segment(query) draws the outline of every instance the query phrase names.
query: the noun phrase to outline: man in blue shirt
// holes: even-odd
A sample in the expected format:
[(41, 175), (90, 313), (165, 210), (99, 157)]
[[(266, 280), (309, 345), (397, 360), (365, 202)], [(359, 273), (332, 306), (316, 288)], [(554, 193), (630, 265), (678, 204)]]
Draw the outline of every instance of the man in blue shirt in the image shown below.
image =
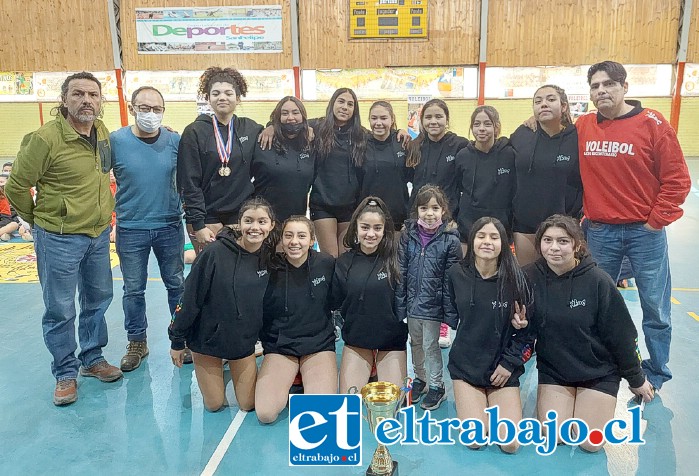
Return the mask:
[(111, 134), (113, 171), (117, 182), (116, 201), (116, 247), (124, 282), (123, 306), (128, 342), (126, 355), (121, 360), (121, 370), (129, 372), (139, 367), (143, 358), (148, 355), (146, 336), (147, 323), (145, 293), (148, 271), (148, 262), (151, 248), (156, 257), (163, 282), (167, 290), (170, 315), (174, 312), (184, 290), (183, 261), (184, 237), (181, 202), (176, 186), (177, 153), (180, 135), (160, 126), (165, 109), (163, 96), (157, 89), (146, 86), (135, 90), (128, 110), (135, 119), (135, 124), (123, 128)]

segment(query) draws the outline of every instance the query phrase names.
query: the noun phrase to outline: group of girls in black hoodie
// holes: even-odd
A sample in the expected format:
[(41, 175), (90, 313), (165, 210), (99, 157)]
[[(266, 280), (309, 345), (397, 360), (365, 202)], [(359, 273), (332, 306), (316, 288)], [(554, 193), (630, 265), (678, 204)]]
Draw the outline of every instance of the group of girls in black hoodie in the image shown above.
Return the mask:
[(554, 214), (562, 214), (580, 218), (582, 206), (582, 184), (579, 171), (577, 133), (572, 123), (567, 96), (562, 87), (547, 84), (536, 90), (533, 101), (534, 117), (538, 125), (536, 132), (524, 125), (518, 128), (509, 139), (500, 136), (501, 128), (498, 112), (491, 106), (478, 106), (472, 114), (470, 128), (475, 140), (456, 156), (456, 168), (461, 200), (456, 218), (463, 243), (468, 236), (468, 232), (474, 221), (483, 216), (497, 217), (505, 227), (510, 241), (514, 243), (518, 262), (522, 266), (536, 260), (534, 234), (541, 221)]
[[(407, 326), (395, 316), (394, 289), (398, 276), (393, 228), (388, 208), (379, 197), (367, 197), (354, 212), (345, 243), (349, 250), (336, 261), (330, 255), (310, 250), (315, 240), (313, 223), (303, 216), (291, 216), (281, 227), (281, 253), (276, 255), (275, 222), (273, 208), (262, 198), (249, 199), (241, 207), (237, 231), (225, 226), (216, 239), (199, 254), (185, 283), (185, 293), (173, 317), (169, 330), (173, 364), (182, 367), (185, 342), (193, 352), (195, 371), (206, 409), (216, 411), (225, 404), (225, 385), (222, 359), (228, 360), (236, 398), (242, 410), (256, 409), (261, 423), (272, 423), (285, 406), (294, 377), (301, 371), (305, 393), (335, 393), (338, 385), (334, 330), (330, 309), (341, 309), (346, 322), (343, 332), (345, 343), (339, 379), (341, 391), (366, 384), (375, 358), (380, 379), (403, 385), (406, 374)], [(258, 376), (253, 347), (259, 335), (266, 355)]]
[[(459, 418), (485, 418), (484, 408), (497, 404), (503, 417), (518, 421), (522, 416), (518, 382), (536, 339), (538, 382), (537, 412), (540, 420), (547, 420), (549, 410), (556, 410), (559, 424), (569, 418), (581, 418), (592, 428), (601, 429), (613, 416), (621, 377), (626, 379), (632, 392), (647, 401), (653, 399), (653, 390), (643, 373), (637, 347), (637, 333), (623, 299), (610, 277), (598, 268), (588, 253), (578, 221), (565, 215), (553, 215), (540, 225), (536, 234), (536, 246), (541, 255), (538, 261), (524, 268), (524, 274), (515, 262), (509, 249), (505, 227), (496, 219), (487, 216), (476, 221), (469, 236), (467, 257), (463, 262), (450, 268), (447, 274), (458, 321), (449, 323), (457, 330), (448, 366), (454, 385), (455, 401)], [(598, 451), (601, 447), (586, 441), (580, 446), (587, 451)], [(518, 444), (501, 447), (504, 452), (515, 452)]]
[[(541, 223), (550, 213), (579, 214), (580, 195), (575, 128), (570, 125), (567, 98), (560, 88), (545, 85), (534, 94), (534, 113), (539, 125), (538, 133), (519, 128), (508, 143), (499, 139), (499, 118), (493, 108), (479, 107), (470, 118), (474, 144), (446, 131), (449, 111), (441, 99), (428, 102), (421, 111), (421, 136), (410, 145), (406, 169), (394, 131), (395, 120), (389, 103), (375, 103), (370, 110), (371, 137), (360, 126), (356, 95), (349, 89), (336, 90), (323, 118), (315, 123), (315, 144), (311, 149), (309, 125), (301, 102), (284, 97), (271, 116), (273, 136), (271, 151), (254, 150), (261, 125), (234, 115), (235, 106), (248, 89), (243, 78), (233, 69), (209, 68), (202, 77), (199, 93), (209, 101), (215, 117), (201, 116), (183, 132), (177, 171), (188, 223), (198, 245), (216, 241), (200, 255), (187, 279), (185, 293), (170, 326), (173, 363), (181, 366), (185, 341), (194, 353), (195, 370), (207, 410), (218, 410), (225, 402), (222, 359), (228, 359), (240, 409), (258, 408), (260, 421), (273, 422), (283, 407), (295, 372), (302, 371), (306, 392), (335, 392), (336, 373), (330, 309), (340, 308), (346, 320), (343, 336), (346, 344), (340, 369), (340, 392), (365, 385), (375, 360), (380, 378), (401, 385), (406, 374), (407, 327), (397, 315), (394, 294), (399, 279), (392, 214), (400, 220), (406, 215), (404, 183), (411, 179), (417, 191), (426, 182), (443, 186), (462, 232), (470, 228), (467, 259), (447, 272), (457, 331), (449, 362), (459, 417), (466, 418), (497, 402), (513, 420), (522, 415), (516, 387), (536, 335), (540, 383), (538, 409), (542, 419), (550, 408), (559, 411), (559, 421), (575, 415), (598, 427), (612, 416), (620, 378), (627, 378), (633, 392), (647, 401), (654, 395), (638, 364), (634, 325), (612, 281), (589, 259), (576, 220), (557, 215)], [(293, 175), (294, 198), (305, 196), (313, 178), (312, 209), (322, 247), (336, 255), (343, 247), (349, 249), (335, 263), (330, 255), (309, 251), (314, 239), (313, 224), (298, 216), (287, 220), (281, 255), (274, 257), (275, 207), (285, 215), (303, 213), (306, 204), (280, 193), (280, 178)], [(526, 269), (535, 298), (509, 253), (510, 229), (528, 240), (516, 250), (527, 260), (526, 242), (544, 256)], [(266, 356), (258, 379), (253, 346), (261, 334)], [(506, 203), (498, 191), (507, 184), (516, 191), (510, 214)], [(276, 202), (274, 207), (259, 198), (245, 202), (254, 190)], [(371, 195), (354, 208), (358, 196), (383, 193), (390, 205)], [(397, 184), (387, 196), (383, 181)], [(512, 187), (513, 160), (517, 185)]]
[[(382, 199), (368, 196), (355, 210), (344, 243), (350, 249), (336, 261), (327, 254), (313, 252), (313, 224), (304, 217), (290, 217), (282, 228), (282, 253), (273, 257), (275, 222), (271, 206), (261, 198), (250, 199), (241, 207), (237, 233), (226, 226), (217, 239), (199, 255), (185, 284), (185, 292), (170, 327), (172, 362), (181, 367), (185, 341), (193, 351), (195, 370), (206, 408), (214, 412), (226, 403), (222, 360), (227, 358), (239, 407), (245, 410), (257, 409), (260, 422), (273, 422), (284, 407), (296, 372), (303, 373), (305, 392), (332, 393), (338, 389), (331, 309), (340, 309), (347, 322), (342, 330), (345, 343), (339, 375), (340, 393), (366, 385), (375, 359), (379, 380), (402, 384), (407, 373), (406, 351), (407, 327), (401, 318), (395, 298), (399, 275), (391, 217)], [(610, 277), (598, 269), (587, 253), (578, 222), (568, 216), (554, 215), (539, 226), (536, 243), (542, 258), (526, 268), (527, 280), (511, 255), (504, 226), (496, 218), (484, 217), (476, 221), (469, 235), (467, 258), (446, 271), (445, 319), (457, 330), (448, 365), (453, 382), (458, 418), (484, 417), (484, 408), (497, 404), (503, 417), (521, 420), (521, 404), (517, 387), (535, 338), (539, 370), (538, 415), (544, 421), (549, 410), (557, 410), (560, 421), (573, 417), (585, 420), (593, 428), (601, 428), (613, 415), (621, 377), (629, 381), (632, 392), (649, 402), (654, 392), (642, 373), (636, 345), (636, 331), (623, 300)], [(260, 334), (266, 354), (258, 377), (253, 345)], [(600, 448), (585, 441), (582, 447), (593, 452)], [(517, 451), (517, 444), (501, 447), (507, 452)]]
[[(277, 105), (281, 110), (294, 108), (288, 101), (293, 101), (299, 113), (293, 124), (284, 126), (284, 115), (278, 121), (276, 111), (272, 115), (271, 125), (263, 132), (253, 163), (253, 172), (257, 193), (273, 200), (272, 204), (284, 216), (284, 205), (278, 205), (269, 190), (270, 186), (262, 173), (273, 168), (271, 161), (273, 157), (277, 183), (286, 184), (287, 178), (291, 178), (292, 190), (288, 187), (283, 191), (292, 195), (294, 203), (304, 200), (310, 188), (310, 214), (316, 228), (320, 249), (335, 257), (345, 250), (343, 239), (353, 212), (360, 200), (370, 195), (379, 196), (385, 200), (398, 228), (407, 216), (408, 190), (407, 185), (411, 178), (412, 169), (405, 166), (405, 153), (399, 139), (408, 135), (396, 130), (394, 113), (390, 104), (384, 101), (375, 102), (370, 109), (370, 132), (362, 127), (356, 94), (349, 88), (339, 88), (332, 96), (327, 106), (325, 117), (308, 121), (302, 104), (294, 98), (284, 98), (288, 106)], [(295, 140), (300, 146), (307, 147), (307, 133), (309, 126), (313, 131), (313, 140), (307, 151), (294, 156), (302, 158), (311, 157), (308, 161), (297, 160), (296, 174), (290, 169), (295, 164), (286, 161), (286, 173), (282, 173), (281, 160), (272, 152), (264, 152), (267, 142), (283, 143), (286, 136), (284, 130), (299, 129), (299, 135)], [(258, 154), (266, 161), (258, 165)], [(259, 179), (263, 179), (263, 184), (258, 186)], [(296, 214), (304, 213), (295, 209)], [(280, 149), (276, 144), (274, 150)]]

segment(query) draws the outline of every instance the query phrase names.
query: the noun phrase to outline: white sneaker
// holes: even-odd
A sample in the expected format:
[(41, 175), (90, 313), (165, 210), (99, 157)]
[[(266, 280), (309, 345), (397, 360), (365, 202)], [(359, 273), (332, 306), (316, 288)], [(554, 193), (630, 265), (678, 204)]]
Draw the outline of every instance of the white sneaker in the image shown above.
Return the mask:
[(255, 345), (255, 356), (258, 357), (262, 355), (263, 355), (263, 349), (262, 345), (260, 341), (257, 341)]
[(438, 341), (440, 348), (446, 348), (450, 347), (451, 343), (451, 339), (450, 335), (449, 326), (443, 323), (442, 323), (440, 327), (440, 336)]

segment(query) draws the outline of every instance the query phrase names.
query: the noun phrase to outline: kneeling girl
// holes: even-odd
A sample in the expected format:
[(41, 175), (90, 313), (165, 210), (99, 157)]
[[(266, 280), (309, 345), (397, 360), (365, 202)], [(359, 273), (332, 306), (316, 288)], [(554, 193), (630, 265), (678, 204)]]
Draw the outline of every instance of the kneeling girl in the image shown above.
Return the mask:
[(394, 302), (394, 294), (399, 275), (394, 237), (394, 225), (385, 203), (378, 197), (371, 196), (364, 199), (353, 213), (343, 245), (350, 250), (340, 256), (336, 263), (333, 285), (333, 300), (345, 320), (342, 332), (345, 345), (342, 355), (340, 374), (340, 393), (346, 393), (353, 387), (359, 389), (368, 383), (375, 355), (378, 380), (391, 382), (402, 388), (407, 371), (406, 351), (407, 325), (398, 319)]
[(273, 423), (287, 404), (289, 391), (298, 372), (303, 378), (304, 394), (332, 394), (337, 392), (337, 364), (335, 350), (335, 337), (330, 306), (330, 292), (335, 263), (335, 259), (327, 253), (317, 252), (311, 249), (316, 239), (313, 223), (307, 217), (295, 215), (287, 219), (283, 226), (281, 239), (282, 253), (278, 255), (271, 267), (270, 281), (263, 302), (263, 325), (261, 340), (264, 350), (264, 357), (258, 376), (255, 397), (255, 406), (258, 419), (263, 423)]
[[(491, 217), (482, 217), (473, 224), (467, 243), (468, 247), (467, 256), (460, 264), (452, 266), (447, 272), (449, 291), (456, 309), (457, 321), (447, 323), (457, 330), (449, 357), (448, 369), (452, 378), (458, 419), (482, 419), (487, 429), (487, 415), (483, 410), (494, 405), (498, 405), (501, 417), (517, 422), (522, 419), (522, 408), (519, 389), (519, 378), (524, 372), (524, 365), (531, 357), (534, 338), (526, 327), (526, 311), (532, 300), (532, 294), (525, 277), (510, 250), (507, 232), (501, 221)], [(518, 442), (500, 446), (504, 452), (513, 453), (518, 449)], [(446, 313), (447, 317), (454, 313)]]
[(264, 199), (254, 198), (246, 201), (241, 207), (238, 221), (239, 233), (226, 226), (219, 232), (217, 239), (199, 254), (185, 282), (185, 291), (170, 324), (171, 355), (174, 365), (182, 367), (185, 341), (192, 352), (196, 376), (207, 411), (217, 411), (225, 405), (225, 385), (222, 359), (228, 360), (235, 393), (240, 409), (248, 411), (254, 408), (257, 371), (255, 356), (255, 346), (262, 324), (262, 303), (269, 277), (267, 266), (276, 244), (272, 233), (275, 223), (272, 207)]
[[(615, 414), (616, 402), (621, 378), (626, 379), (632, 392), (647, 402), (653, 398), (653, 389), (643, 373), (637, 342), (637, 332), (623, 298), (609, 275), (600, 269), (588, 253), (582, 230), (577, 219), (558, 214), (550, 217), (540, 224), (535, 237), (536, 248), (542, 258), (524, 268), (533, 283), (536, 307), (531, 317), (532, 326), (537, 336), (536, 346), (538, 375), (537, 413), (541, 421), (547, 420), (550, 409), (557, 412), (559, 423), (571, 418), (583, 419), (591, 429), (601, 429)], [(584, 450), (595, 452), (602, 448), (585, 441), (580, 445)]]

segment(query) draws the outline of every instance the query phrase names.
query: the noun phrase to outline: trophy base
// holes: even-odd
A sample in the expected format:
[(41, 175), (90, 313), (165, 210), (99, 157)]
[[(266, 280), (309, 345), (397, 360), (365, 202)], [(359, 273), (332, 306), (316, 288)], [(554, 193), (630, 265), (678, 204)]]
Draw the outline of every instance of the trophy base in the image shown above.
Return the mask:
[(371, 467), (368, 468), (365, 474), (367, 476), (399, 476), (398, 467), (398, 463), (397, 461), (393, 461), (393, 463), (392, 470), (388, 473), (379, 474), (372, 471)]

